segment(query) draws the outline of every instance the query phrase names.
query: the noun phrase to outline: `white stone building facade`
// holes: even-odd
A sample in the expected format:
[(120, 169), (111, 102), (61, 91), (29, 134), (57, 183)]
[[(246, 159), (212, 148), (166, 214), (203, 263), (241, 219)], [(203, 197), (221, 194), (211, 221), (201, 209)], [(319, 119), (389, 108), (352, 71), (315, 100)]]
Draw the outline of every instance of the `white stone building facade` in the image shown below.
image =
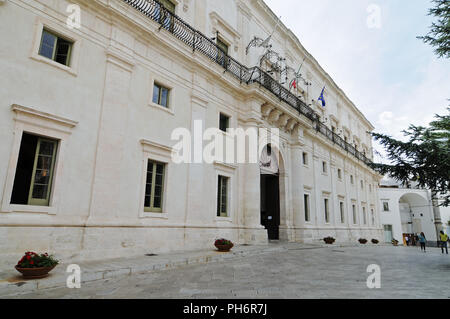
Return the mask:
[(432, 196), (430, 190), (407, 187), (403, 187), (400, 183), (389, 181), (382, 181), (379, 189), (380, 211), (381, 222), (384, 232), (384, 242), (391, 242), (393, 238), (397, 240), (402, 244), (406, 244), (405, 236), (410, 237), (417, 234), (424, 233), (429, 245), (437, 245), (438, 235), (439, 231), (446, 230), (442, 225), (441, 214), (441, 207), (433, 204)]
[[(211, 247), (215, 238), (226, 237), (239, 244), (267, 243), (268, 238), (312, 243), (330, 235), (341, 241), (356, 241), (359, 237), (383, 239), (377, 190), (380, 177), (364, 163), (373, 158), (370, 132), (374, 128), (317, 62), (262, 1), (165, 0), (166, 11), (153, 1), (95, 0), (5, 0), (0, 2), (0, 74), (0, 201), (0, 252), (3, 261), (11, 261), (26, 250), (47, 251), (66, 259), (106, 258)], [(194, 129), (194, 121), (201, 121), (204, 128), (224, 126), (231, 128), (279, 128), (279, 174), (263, 174), (259, 164), (175, 164), (171, 159), (175, 143), (170, 134), (177, 128)], [(265, 38), (273, 32), (271, 47), (285, 58), (284, 63), (296, 69), (304, 61), (302, 72), (305, 81), (299, 81), (296, 94), (289, 94), (289, 82), (284, 84), (280, 74), (262, 72), (268, 66), (259, 62), (262, 48), (246, 48), (254, 36)], [(69, 4), (80, 5), (81, 28), (68, 28)], [(319, 97), (324, 85), (327, 107), (310, 101)], [(212, 51), (216, 43), (229, 53)], [(189, 27), (170, 14), (172, 9)], [(271, 223), (271, 235), (261, 223)]]

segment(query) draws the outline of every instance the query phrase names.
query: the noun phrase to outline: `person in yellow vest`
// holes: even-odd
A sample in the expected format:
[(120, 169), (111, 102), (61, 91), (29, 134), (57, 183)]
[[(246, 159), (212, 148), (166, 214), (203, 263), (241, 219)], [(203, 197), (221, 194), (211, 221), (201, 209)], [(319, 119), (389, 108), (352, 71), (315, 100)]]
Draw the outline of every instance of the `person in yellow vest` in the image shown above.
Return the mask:
[(442, 254), (444, 254), (444, 248), (445, 246), (446, 254), (448, 254), (448, 244), (447, 246), (448, 239), (448, 235), (446, 234), (442, 231), (440, 231), (440, 236), (441, 246)]

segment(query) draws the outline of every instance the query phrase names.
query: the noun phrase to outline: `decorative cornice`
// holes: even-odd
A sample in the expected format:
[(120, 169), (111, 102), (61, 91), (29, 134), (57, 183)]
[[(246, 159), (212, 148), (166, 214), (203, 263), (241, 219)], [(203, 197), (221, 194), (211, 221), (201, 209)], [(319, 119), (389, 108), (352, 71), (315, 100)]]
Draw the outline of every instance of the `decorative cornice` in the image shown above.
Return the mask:
[(164, 145), (145, 139), (141, 139), (140, 142), (144, 149), (144, 151), (154, 153), (155, 151), (163, 155), (170, 156), (174, 150), (173, 148), (168, 146)]
[(13, 104), (11, 108), (17, 115), (16, 120), (22, 120), (21, 116), (39, 118), (46, 121), (50, 121), (62, 126), (69, 128), (73, 128), (78, 125), (78, 122), (59, 116), (51, 114), (46, 112), (40, 111), (36, 109), (15, 104)]

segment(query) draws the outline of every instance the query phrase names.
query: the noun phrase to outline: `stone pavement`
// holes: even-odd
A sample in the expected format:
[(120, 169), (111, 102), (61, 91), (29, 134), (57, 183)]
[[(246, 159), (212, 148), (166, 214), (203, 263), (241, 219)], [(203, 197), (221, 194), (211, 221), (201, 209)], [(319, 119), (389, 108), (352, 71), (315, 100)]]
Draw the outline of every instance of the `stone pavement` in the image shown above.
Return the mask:
[[(230, 253), (224, 253), (218, 252), (213, 249), (209, 250), (182, 252), (150, 256), (139, 256), (134, 258), (116, 259), (100, 261), (75, 263), (81, 267), (83, 283), (94, 281), (103, 280), (109, 278), (114, 278), (177, 268), (189, 265), (223, 261), (231, 258), (235, 258), (275, 251), (281, 251), (287, 249), (282, 245), (271, 243), (267, 245), (255, 246), (240, 246), (234, 247)], [(0, 269), (0, 297), (16, 294), (23, 294), (51, 288), (66, 287), (66, 281), (69, 274), (66, 271), (68, 264), (62, 263), (51, 272), (49, 277), (37, 280), (25, 280), (14, 268), (12, 264), (10, 269)], [(312, 247), (319, 247), (322, 245), (316, 245), (302, 244), (305, 248)]]
[[(65, 267), (60, 266), (60, 272), (52, 277), (34, 284), (36, 288), (19, 289), (32, 283), (27, 282), (4, 293), (3, 286), (0, 286), (0, 295), (16, 298), (179, 298), (187, 299), (196, 298), (263, 298), (267, 299), (286, 298), (450, 298), (450, 256), (440, 254), (440, 250), (431, 248), (425, 254), (415, 247), (400, 247), (367, 245), (331, 246), (295, 244), (272, 244), (267, 246), (256, 246), (236, 247), (234, 253), (224, 254), (203, 251), (142, 258), (131, 261), (124, 267), (124, 261), (117, 261), (107, 265), (116, 265), (109, 270), (101, 270), (100, 264), (95, 265), (79, 264), (83, 268), (81, 289), (69, 289), (65, 287)], [(368, 277), (367, 268), (371, 263), (381, 266), (381, 289), (368, 289), (366, 283)], [(56, 277), (64, 283), (56, 285)], [(48, 289), (53, 281), (54, 289)]]

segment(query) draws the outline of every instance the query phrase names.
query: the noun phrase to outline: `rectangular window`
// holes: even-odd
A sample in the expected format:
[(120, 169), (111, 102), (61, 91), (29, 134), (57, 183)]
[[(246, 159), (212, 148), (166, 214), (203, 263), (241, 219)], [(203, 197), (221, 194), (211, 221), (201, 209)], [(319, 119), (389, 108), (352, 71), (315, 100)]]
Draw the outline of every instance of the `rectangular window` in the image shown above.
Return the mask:
[(388, 210), (389, 212), (389, 203), (387, 202), (383, 202), (383, 211), (387, 212)]
[(33, 135), (27, 133), (23, 133), (19, 154), (11, 201), (11, 204), (41, 206), (49, 206), (52, 185), (57, 151), (58, 141)]
[(350, 177), (351, 184), (353, 185), (354, 183), (354, 178), (352, 174)]
[(324, 199), (325, 221), (327, 223), (329, 223), (329, 201), (328, 199)]
[(338, 171), (338, 178), (341, 179), (342, 179), (342, 170), (340, 169), (338, 169), (337, 173)]
[[(176, 5), (169, 0), (161, 0), (156, 6), (155, 10), (153, 14), (153, 18), (158, 20), (159, 22), (162, 26), (163, 27), (170, 32), (174, 32), (174, 17), (175, 13)], [(162, 7), (166, 9), (168, 13), (166, 13), (166, 11), (161, 10), (161, 5), (162, 5)]]
[(364, 189), (364, 182), (362, 179), (360, 183), (361, 185), (361, 189)]
[(302, 157), (303, 161), (303, 165), (308, 165), (308, 154), (305, 152), (303, 152)]
[(229, 50), (229, 46), (219, 37), (217, 37), (217, 45), (219, 49), (217, 53), (217, 62), (226, 68), (227, 66), (227, 57)]
[(154, 85), (153, 96), (153, 100), (152, 98), (153, 103), (160, 105), (167, 108), (169, 107), (169, 99), (170, 89), (156, 83)]
[(310, 221), (310, 209), (309, 196), (308, 194), (304, 194), (304, 205), (305, 221), (308, 222)]
[(175, 4), (168, 0), (159, 0), (159, 1), (170, 13), (175, 14), (175, 8), (176, 8)]
[(219, 127), (221, 131), (226, 132), (229, 127), (229, 122), (230, 118), (224, 114), (220, 113), (220, 120)]
[(354, 204), (353, 203), (352, 208), (353, 220), (353, 224), (355, 224), (356, 226), (357, 222), (357, 218), (356, 209), (356, 205)]
[(49, 31), (44, 29), (42, 33), (41, 43), (39, 50), (39, 55), (43, 56), (56, 62), (70, 67), (70, 59), (71, 51), (73, 46), (73, 42), (64, 39)]
[(322, 165), (323, 173), (327, 173), (327, 164), (324, 160), (324, 162), (322, 162)]
[(374, 209), (371, 209), (371, 212), (372, 226), (376, 225), (375, 224), (375, 220)]
[(228, 177), (220, 176), (219, 174), (218, 181), (218, 188), (217, 215), (219, 217), (228, 217), (228, 187), (229, 179)]
[(367, 220), (366, 209), (365, 207), (361, 208), (363, 209), (363, 222), (365, 226), (367, 224)]
[(342, 202), (340, 202), (340, 209), (341, 223), (345, 223), (345, 216), (344, 203)]
[(163, 196), (164, 181), (165, 171), (165, 164), (149, 160), (147, 167), (146, 187), (145, 196), (145, 202), (144, 206), (145, 208), (145, 212), (154, 212), (158, 213), (162, 212)]
[(229, 52), (229, 47), (219, 36), (217, 39), (217, 46), (226, 54), (230, 53)]

